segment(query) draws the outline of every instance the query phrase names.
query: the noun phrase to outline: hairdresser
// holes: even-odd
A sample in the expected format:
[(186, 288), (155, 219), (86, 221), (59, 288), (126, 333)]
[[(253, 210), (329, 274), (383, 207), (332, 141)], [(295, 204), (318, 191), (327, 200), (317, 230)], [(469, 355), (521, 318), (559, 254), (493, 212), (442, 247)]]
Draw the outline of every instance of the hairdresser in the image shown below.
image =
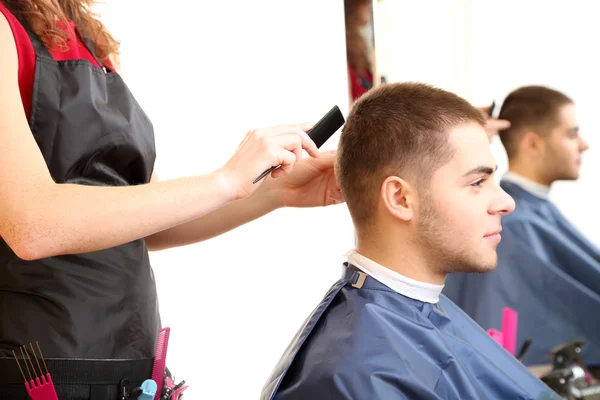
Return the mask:
[[(151, 374), (157, 336), (160, 326), (156, 290), (148, 252), (201, 242), (235, 228), (283, 206), (300, 207), (324, 206), (344, 201), (333, 173), (334, 153), (320, 153), (306, 132), (311, 125), (286, 125), (250, 131), (227, 163), (208, 175), (160, 181), (154, 169), (155, 147), (152, 124), (112, 65), (111, 59), (117, 52), (117, 44), (102, 24), (90, 14), (91, 0), (0, 0), (0, 193), (0, 399), (28, 399), (12, 350), (21, 358), (20, 347), (26, 343), (31, 357), (37, 341), (53, 378), (60, 399), (122, 399)], [(266, 168), (282, 165), (257, 184), (252, 183)], [(304, 149), (310, 156), (300, 159)], [(19, 360), (27, 376), (24, 360)]]

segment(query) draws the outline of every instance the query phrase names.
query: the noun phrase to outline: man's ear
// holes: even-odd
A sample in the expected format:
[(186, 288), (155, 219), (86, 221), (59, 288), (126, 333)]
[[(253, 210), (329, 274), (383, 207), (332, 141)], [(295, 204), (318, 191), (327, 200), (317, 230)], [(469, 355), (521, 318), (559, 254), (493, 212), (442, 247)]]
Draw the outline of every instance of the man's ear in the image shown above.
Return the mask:
[(416, 193), (415, 188), (406, 181), (396, 176), (390, 176), (384, 180), (381, 186), (381, 191), (380, 196), (387, 212), (394, 217), (400, 220), (408, 222), (414, 218), (416, 202)]
[(520, 145), (520, 149), (522, 153), (532, 155), (541, 155), (545, 149), (545, 145), (544, 141), (539, 134), (534, 131), (530, 130), (525, 133)]

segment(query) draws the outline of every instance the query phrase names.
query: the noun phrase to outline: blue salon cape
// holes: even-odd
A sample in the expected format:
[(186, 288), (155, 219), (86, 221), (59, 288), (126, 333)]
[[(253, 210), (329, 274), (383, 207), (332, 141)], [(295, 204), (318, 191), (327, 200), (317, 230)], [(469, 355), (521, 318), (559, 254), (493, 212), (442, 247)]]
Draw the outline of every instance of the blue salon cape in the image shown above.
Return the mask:
[(351, 285), (361, 276), (351, 265), (345, 268), (344, 278), (333, 285), (323, 300), (306, 321), (289, 346), (264, 387), (261, 400), (310, 400), (314, 399), (341, 400), (426, 400), (451, 399), (456, 400), (561, 399), (530, 372), (448, 299), (442, 296), (439, 303), (435, 305), (411, 299), (399, 294), (367, 275), (361, 289)]
[(525, 365), (550, 363), (545, 357), (555, 345), (581, 338), (586, 341), (582, 353), (584, 361), (591, 366), (600, 366), (600, 250), (587, 240), (572, 226), (552, 203), (531, 194), (514, 183), (502, 181), (500, 186), (516, 200), (516, 210), (502, 219), (503, 230), (502, 240), (498, 247), (498, 267), (488, 274), (453, 274), (447, 277), (443, 293), (485, 329), (500, 329), (503, 307), (514, 308), (519, 314), (517, 350), (527, 338), (532, 338), (532, 344), (524, 360)]

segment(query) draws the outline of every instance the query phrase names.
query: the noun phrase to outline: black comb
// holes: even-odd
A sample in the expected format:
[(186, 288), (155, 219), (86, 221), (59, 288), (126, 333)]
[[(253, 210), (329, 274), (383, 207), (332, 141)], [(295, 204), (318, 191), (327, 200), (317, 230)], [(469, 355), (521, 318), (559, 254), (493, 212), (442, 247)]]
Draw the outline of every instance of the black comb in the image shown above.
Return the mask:
[(495, 101), (493, 101), (490, 107), (488, 112), (488, 116), (491, 117), (493, 116), (493, 113), (495, 109), (496, 104)]

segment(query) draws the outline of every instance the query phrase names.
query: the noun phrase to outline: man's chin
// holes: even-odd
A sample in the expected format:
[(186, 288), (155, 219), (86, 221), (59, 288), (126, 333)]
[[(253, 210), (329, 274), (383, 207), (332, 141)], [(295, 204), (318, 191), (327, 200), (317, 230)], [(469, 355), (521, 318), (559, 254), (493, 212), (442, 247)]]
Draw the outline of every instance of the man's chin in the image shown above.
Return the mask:
[(578, 168), (569, 173), (567, 173), (554, 180), (570, 181), (574, 181), (579, 179), (580, 175), (580, 169)]
[(485, 260), (473, 265), (474, 269), (470, 272), (477, 273), (487, 273), (492, 271), (497, 267), (498, 259), (496, 252), (494, 251), (493, 255), (494, 256), (490, 255), (489, 259)]
[(472, 267), (467, 271), (464, 272), (471, 273), (478, 273), (482, 274), (491, 272), (492, 271), (496, 268), (496, 264), (492, 264), (482, 264), (475, 266)]
[(575, 181), (579, 179), (580, 174), (581, 173), (577, 172), (572, 174), (563, 180)]
[(453, 270), (454, 273), (488, 273), (492, 271), (496, 268), (497, 264), (497, 258), (493, 262), (483, 263), (479, 263), (475, 264), (475, 263), (464, 264), (458, 267)]
[(481, 273), (488, 273), (496, 269), (497, 265), (497, 263), (494, 263), (489, 265), (483, 266), (477, 271), (474, 272)]

